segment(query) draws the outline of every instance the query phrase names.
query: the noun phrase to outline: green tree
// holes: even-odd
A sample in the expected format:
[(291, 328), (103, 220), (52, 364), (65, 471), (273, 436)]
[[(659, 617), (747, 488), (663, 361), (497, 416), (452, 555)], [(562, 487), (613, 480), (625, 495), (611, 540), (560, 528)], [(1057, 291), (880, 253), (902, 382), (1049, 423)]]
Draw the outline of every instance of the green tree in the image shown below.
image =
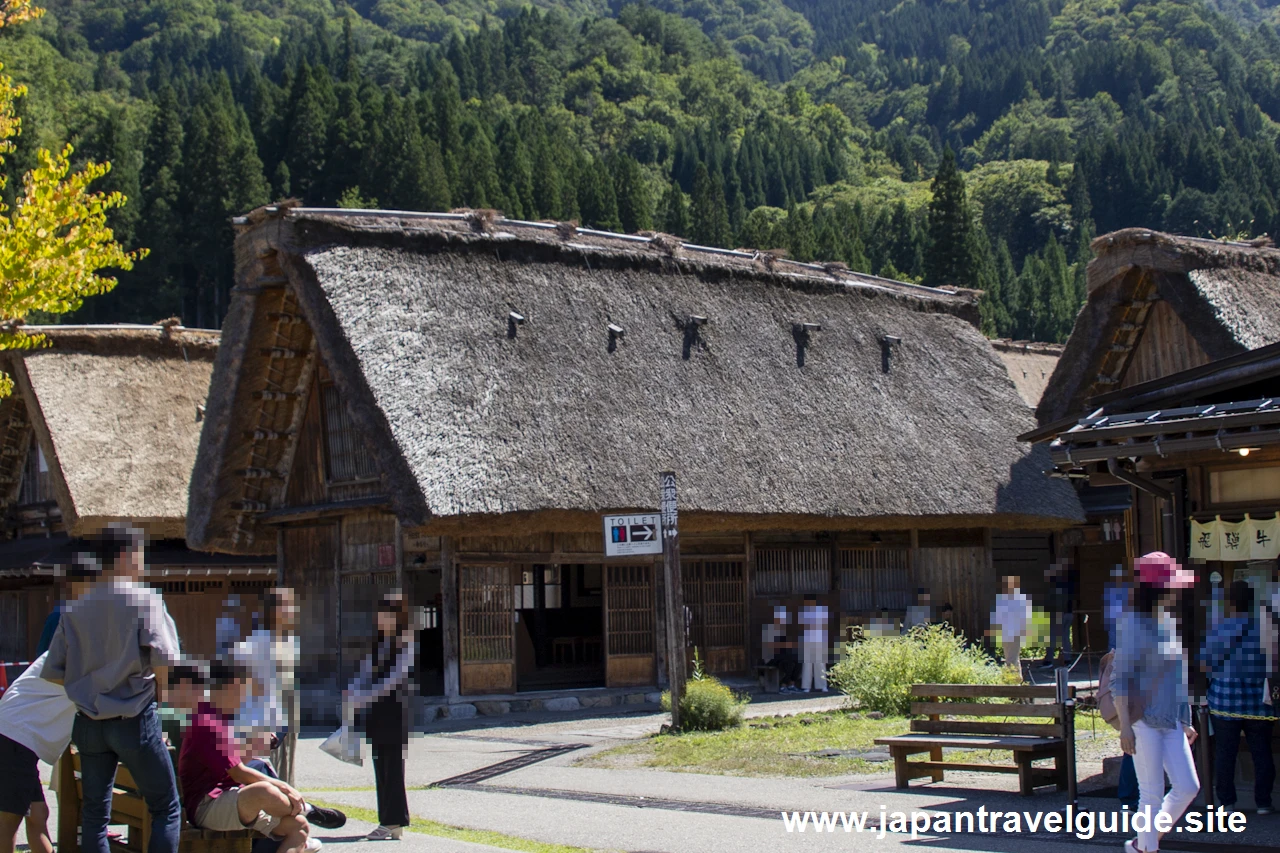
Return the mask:
[(644, 175), (638, 162), (630, 156), (623, 154), (615, 158), (613, 170), (615, 192), (617, 199), (619, 217), (623, 231), (630, 233), (651, 230), (653, 225), (650, 201)]
[(728, 247), (732, 241), (728, 212), (721, 181), (719, 175), (711, 176), (705, 164), (699, 163), (694, 173), (692, 198), (690, 208), (690, 229), (692, 238), (696, 243), (709, 246)]
[(964, 180), (957, 167), (954, 154), (947, 146), (930, 188), (931, 198), (928, 207), (928, 244), (924, 256), (924, 283), (931, 286), (975, 287), (975, 263), (972, 219), (967, 201)]
[[(68, 144), (57, 155), (41, 148), (37, 153), (38, 166), (23, 176), (23, 187), (12, 207), (0, 203), (0, 350), (33, 347), (43, 339), (39, 334), (22, 332), (18, 327), (31, 313), (65, 314), (78, 308), (86, 297), (112, 290), (117, 280), (98, 272), (106, 267), (128, 270), (146, 254), (145, 250), (125, 251), (107, 224), (108, 213), (126, 204), (122, 193), (90, 192), (89, 185), (109, 172), (110, 163), (89, 163), (79, 172), (71, 172), (72, 149)], [(10, 77), (0, 73), (0, 169), (6, 156), (15, 150), (13, 139), (21, 133), (21, 119), (16, 115), (15, 102), (26, 93), (25, 87), (15, 85)], [(0, 30), (43, 15), (43, 10), (31, 8), (29, 0), (4, 0), (0, 5)], [(12, 378), (0, 373), (0, 396), (12, 393)], [(5, 187), (5, 179), (0, 171), (0, 190)]]

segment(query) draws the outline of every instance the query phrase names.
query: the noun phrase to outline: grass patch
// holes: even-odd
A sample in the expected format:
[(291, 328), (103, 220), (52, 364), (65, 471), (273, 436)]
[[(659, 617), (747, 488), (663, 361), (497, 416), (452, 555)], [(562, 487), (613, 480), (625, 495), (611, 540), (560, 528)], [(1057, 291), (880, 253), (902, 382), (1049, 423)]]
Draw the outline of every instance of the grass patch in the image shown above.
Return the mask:
[[(452, 826), (434, 821), (415, 818), (406, 831), (496, 847), (526, 853), (591, 853), (590, 849), (541, 842), (487, 830), (478, 830)], [(378, 821), (376, 810), (338, 803), (307, 799), (314, 805), (342, 809), (350, 818), (377, 825)]]
[[(843, 710), (792, 716), (753, 719), (740, 728), (719, 732), (657, 735), (592, 754), (577, 761), (578, 766), (608, 769), (641, 767), (681, 772), (760, 777), (803, 777), (891, 774), (892, 762), (867, 760), (856, 753), (887, 750), (874, 745), (875, 738), (902, 734), (909, 730), (908, 717), (892, 716), (876, 719)], [(1118, 734), (1104, 723), (1095, 725), (1086, 714), (1077, 714), (1077, 761), (1100, 761), (1103, 756), (1119, 755)], [(1002, 751), (947, 752), (947, 759), (972, 763), (1011, 764), (1010, 752)], [(847, 754), (823, 756), (816, 753), (835, 749)], [(1014, 718), (992, 717), (993, 722)]]

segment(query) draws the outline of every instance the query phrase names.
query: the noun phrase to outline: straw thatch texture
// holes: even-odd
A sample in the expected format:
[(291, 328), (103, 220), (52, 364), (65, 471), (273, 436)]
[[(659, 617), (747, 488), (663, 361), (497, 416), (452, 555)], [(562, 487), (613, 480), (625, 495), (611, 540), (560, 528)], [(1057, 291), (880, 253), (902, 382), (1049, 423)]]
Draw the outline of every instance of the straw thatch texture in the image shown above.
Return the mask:
[(1038, 405), (1051, 376), (1062, 353), (1062, 345), (1036, 342), (1001, 340), (995, 340), (992, 345), (1005, 365), (1009, 375), (1023, 401), (1033, 409)]
[(1280, 251), (1267, 244), (1228, 242), (1176, 236), (1140, 229), (1128, 229), (1096, 238), (1092, 245), (1096, 256), (1088, 268), (1088, 297), (1036, 413), (1042, 425), (1079, 413), (1091, 396), (1109, 390), (1094, 383), (1100, 367), (1117, 338), (1132, 298), (1146, 287), (1169, 304), (1209, 359), (1218, 359), (1280, 341)]
[[(969, 321), (969, 299), (836, 283), (822, 268), (803, 276), (772, 276), (751, 263), (674, 259), (658, 248), (638, 252), (596, 237), (588, 252), (560, 253), (502, 223), (490, 239), (421, 239), (377, 229), (304, 229), (305, 220), (291, 233), (270, 222), (241, 235), (242, 248), (260, 252), (263, 239), (287, 253), (283, 263), (327, 365), (378, 457), (397, 510), (407, 525), (452, 518), (587, 513), (655, 505), (659, 470), (678, 472), (683, 513), (840, 519), (965, 519), (1006, 526), (1064, 526), (1081, 515), (1070, 486), (1042, 475), (1048, 460), (1029, 457), (1014, 437), (1033, 423), (997, 355)], [(230, 451), (217, 452), (207, 438), (194, 478), (188, 534), (199, 547), (226, 547), (228, 508), (236, 497), (225, 474)], [(237, 435), (234, 397), (219, 390), (252, 383), (217, 375), (210, 400), (210, 421)], [(233, 308), (238, 327), (225, 329), (224, 348), (234, 339), (252, 351), (251, 316)], [(901, 338), (883, 371), (882, 337)], [(235, 365), (235, 354), (224, 351), (220, 364)], [(610, 323), (624, 330), (611, 343)], [(803, 322), (822, 326), (802, 335)]]
[(53, 327), (37, 329), (48, 336), (48, 347), (6, 354), (40, 440), (48, 452), (64, 520), (73, 536), (89, 532), (112, 520), (130, 520), (144, 525), (156, 536), (183, 536), (187, 491), (200, 433), (200, 411), (204, 404), (218, 339), (216, 333), (160, 327)]

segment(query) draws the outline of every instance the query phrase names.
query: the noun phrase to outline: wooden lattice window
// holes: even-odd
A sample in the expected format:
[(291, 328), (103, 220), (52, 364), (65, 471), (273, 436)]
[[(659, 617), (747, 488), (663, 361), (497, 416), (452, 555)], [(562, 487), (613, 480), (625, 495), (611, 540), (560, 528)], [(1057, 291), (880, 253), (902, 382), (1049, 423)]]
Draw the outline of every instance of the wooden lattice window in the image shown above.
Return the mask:
[(844, 613), (875, 613), (882, 610), (901, 611), (910, 606), (913, 600), (910, 578), (910, 555), (908, 549), (894, 548), (847, 548), (840, 550), (840, 564), (841, 608)]
[(652, 654), (654, 650), (652, 565), (611, 565), (605, 567), (607, 573), (606, 600), (608, 624), (608, 652), (612, 655), (629, 655)]
[(685, 605), (691, 612), (691, 644), (702, 648), (745, 647), (746, 597), (744, 563), (740, 561), (698, 561), (685, 563), (682, 569), (682, 585)]
[(510, 573), (507, 566), (463, 565), (460, 569), (461, 660), (469, 662), (500, 661), (507, 662), (513, 658), (513, 587), (509, 580)]
[(536, 572), (543, 572), (544, 602), (544, 609), (560, 609), (566, 597), (562, 595), (563, 586), (561, 580), (565, 568), (557, 565), (520, 565), (515, 568), (517, 574), (513, 588), (514, 602), (516, 609), (534, 609), (536, 604)]
[(353, 422), (336, 386), (331, 384), (323, 384), (321, 388), (328, 480), (334, 483), (340, 483), (376, 479), (378, 474), (376, 465), (363, 437)]
[(756, 596), (806, 594), (827, 594), (831, 588), (831, 549), (827, 547), (787, 547), (783, 548), (757, 548), (755, 552), (755, 568), (753, 576), (753, 591)]
[(43, 503), (55, 500), (52, 484), (52, 477), (47, 460), (34, 435), (31, 440), (23, 472), (18, 504), (22, 505)]

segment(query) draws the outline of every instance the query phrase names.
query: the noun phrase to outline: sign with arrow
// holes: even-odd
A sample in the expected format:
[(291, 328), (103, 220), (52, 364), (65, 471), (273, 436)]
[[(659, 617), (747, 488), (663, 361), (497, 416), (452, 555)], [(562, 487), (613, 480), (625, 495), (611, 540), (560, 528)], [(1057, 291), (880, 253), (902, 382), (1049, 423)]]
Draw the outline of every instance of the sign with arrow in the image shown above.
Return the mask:
[(662, 530), (659, 514), (604, 516), (604, 534), (605, 556), (612, 557), (662, 554)]

